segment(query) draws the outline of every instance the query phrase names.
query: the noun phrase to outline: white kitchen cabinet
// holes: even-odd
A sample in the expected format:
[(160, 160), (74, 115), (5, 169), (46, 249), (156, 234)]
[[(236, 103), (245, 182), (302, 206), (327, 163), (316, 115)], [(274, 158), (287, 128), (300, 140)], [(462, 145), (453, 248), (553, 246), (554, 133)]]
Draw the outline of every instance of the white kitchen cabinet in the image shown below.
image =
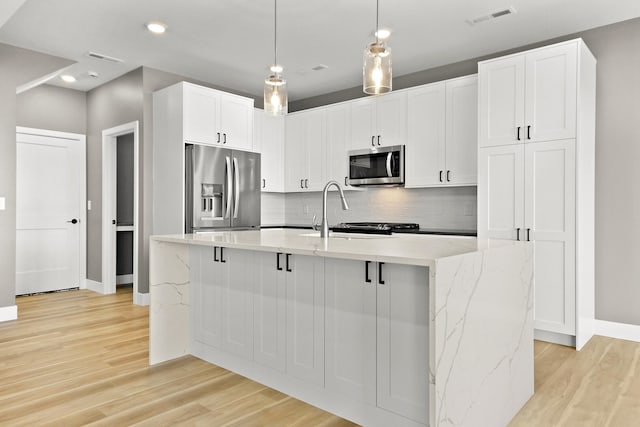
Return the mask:
[(250, 359), (252, 355), (253, 332), (252, 317), (252, 271), (245, 266), (251, 264), (252, 252), (219, 247), (192, 248), (192, 256), (196, 264), (192, 268), (191, 278), (194, 288), (195, 313), (193, 335), (196, 340), (245, 359)]
[(261, 189), (262, 192), (284, 192), (284, 126), (285, 120), (284, 116), (276, 116), (265, 113), (262, 109), (254, 109), (254, 150), (261, 153), (261, 172), (262, 176)]
[(575, 230), (576, 226), (575, 205), (575, 139), (485, 148), (481, 149), (479, 195), (478, 193), (479, 219), (483, 236), (489, 238), (532, 241), (534, 245), (535, 269), (535, 325), (537, 329), (571, 335), (575, 334)]
[(577, 39), (515, 55), (479, 63), (479, 138), (478, 193), (478, 238), (514, 239), (533, 242), (535, 262), (535, 325), (537, 338), (574, 346), (579, 349), (593, 336), (594, 302), (594, 195), (595, 155), (595, 59), (581, 39)]
[(286, 279), (284, 269), (284, 254), (278, 254), (270, 252), (255, 252), (253, 260), (253, 316), (254, 358), (255, 362), (281, 372), (285, 372), (286, 366)]
[(253, 147), (253, 100), (251, 99), (183, 82), (178, 84), (182, 86), (183, 104), (183, 112), (182, 117), (174, 119), (184, 119), (184, 140), (189, 142), (212, 145), (221, 145), (226, 147), (250, 151)]
[(353, 188), (347, 185), (347, 180), (349, 173), (349, 166), (348, 153), (351, 148), (351, 110), (348, 102), (330, 106), (325, 109), (326, 124), (325, 129), (326, 161), (326, 181), (333, 180), (338, 181), (343, 188)]
[[(325, 314), (326, 318), (325, 385), (327, 390), (347, 396), (355, 400), (375, 405), (376, 401), (376, 284), (373, 263), (340, 259), (325, 259)], [(370, 269), (370, 282), (366, 282), (365, 267)]]
[(474, 75), (431, 84), (408, 90), (408, 136), (406, 150), (406, 187), (458, 186), (465, 185), (475, 185), (477, 181), (477, 76)]
[(578, 56), (583, 50), (583, 44), (579, 39), (479, 63), (479, 146), (483, 147), (528, 142), (536, 142), (563, 139), (572, 139), (576, 137), (578, 74)]
[(428, 377), (428, 296), (427, 269), (423, 267), (334, 259), (326, 259), (325, 264), (326, 312), (326, 388), (332, 392), (339, 393), (361, 402), (373, 404), (383, 409), (425, 424), (429, 414)]
[(319, 257), (287, 254), (283, 254), (286, 283), (286, 373), (297, 378), (320, 386), (324, 386), (324, 345), (325, 341), (324, 328), (324, 260)]
[(384, 146), (402, 145), (406, 143), (407, 131), (407, 95), (406, 90), (392, 93), (364, 98), (351, 102), (351, 139), (352, 149), (363, 149)]
[(285, 192), (321, 191), (324, 185), (325, 177), (323, 158), (325, 160), (324, 127), (325, 121), (323, 109), (314, 109), (288, 115), (285, 124)]

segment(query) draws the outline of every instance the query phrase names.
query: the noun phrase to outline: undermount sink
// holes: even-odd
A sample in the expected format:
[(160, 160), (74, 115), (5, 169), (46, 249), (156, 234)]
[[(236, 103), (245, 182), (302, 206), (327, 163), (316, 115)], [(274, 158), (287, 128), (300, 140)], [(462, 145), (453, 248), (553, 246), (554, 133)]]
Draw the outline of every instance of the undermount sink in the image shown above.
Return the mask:
[[(392, 238), (392, 235), (370, 234), (350, 233), (330, 232), (328, 239), (337, 238), (349, 240), (356, 239), (381, 239)], [(320, 238), (320, 232), (304, 233), (298, 236), (305, 237), (315, 237)]]

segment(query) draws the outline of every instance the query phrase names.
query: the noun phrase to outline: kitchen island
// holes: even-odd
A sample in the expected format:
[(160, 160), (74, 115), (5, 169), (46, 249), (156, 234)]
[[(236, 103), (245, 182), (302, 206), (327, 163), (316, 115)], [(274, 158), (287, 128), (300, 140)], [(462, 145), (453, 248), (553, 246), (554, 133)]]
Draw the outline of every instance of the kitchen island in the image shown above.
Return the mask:
[(505, 426), (533, 394), (533, 253), (529, 243), (512, 241), (482, 241), (475, 238), (395, 234), (390, 236), (333, 233), (327, 240), (310, 230), (267, 229), (152, 237), (150, 265), (150, 364), (157, 364), (189, 353), (363, 425)]

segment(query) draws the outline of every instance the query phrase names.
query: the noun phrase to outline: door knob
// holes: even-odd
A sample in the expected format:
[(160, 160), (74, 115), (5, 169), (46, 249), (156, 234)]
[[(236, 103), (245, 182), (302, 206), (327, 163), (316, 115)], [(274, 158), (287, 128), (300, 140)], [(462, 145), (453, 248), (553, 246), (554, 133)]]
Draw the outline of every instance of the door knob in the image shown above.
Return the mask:
[(76, 224), (80, 221), (78, 219), (74, 218), (73, 219), (69, 221), (65, 221), (68, 223)]

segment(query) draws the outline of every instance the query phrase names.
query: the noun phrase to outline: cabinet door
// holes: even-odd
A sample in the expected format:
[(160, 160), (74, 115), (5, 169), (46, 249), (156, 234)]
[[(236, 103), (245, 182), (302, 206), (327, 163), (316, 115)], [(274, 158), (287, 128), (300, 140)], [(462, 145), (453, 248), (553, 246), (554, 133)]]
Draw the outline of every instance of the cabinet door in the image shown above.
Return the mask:
[(524, 145), (512, 145), (499, 147), (481, 148), (479, 152), (478, 199), (478, 238), (508, 239), (513, 240), (518, 238), (523, 239), (524, 227)]
[(217, 126), (219, 107), (219, 97), (218, 93), (207, 88), (188, 85), (183, 85), (184, 110), (183, 112), (184, 128), (184, 138), (186, 141), (204, 144), (218, 144)]
[(190, 257), (191, 261), (190, 276), (194, 310), (192, 319), (193, 329), (193, 339), (216, 348), (221, 348), (222, 338), (221, 285), (218, 268), (218, 263), (214, 263), (213, 248), (209, 247), (199, 247), (193, 246), (190, 250)]
[(524, 99), (525, 55), (517, 55), (502, 59), (479, 64), (479, 89), (478, 117), (479, 123), (478, 129), (479, 147), (485, 147), (518, 143), (518, 137), (520, 142), (524, 142)]
[(573, 43), (549, 48), (536, 50), (526, 55), (526, 91), (525, 126), (532, 126), (528, 131), (529, 140), (534, 142), (576, 138), (577, 80), (577, 45)]
[(373, 148), (375, 144), (375, 99), (371, 97), (351, 102), (351, 143), (352, 149), (362, 149)]
[(405, 154), (405, 167), (406, 187), (417, 187), (443, 184), (445, 178), (444, 174), (445, 164), (445, 83), (435, 83), (418, 89), (410, 90), (408, 94), (408, 136)]
[(428, 269), (424, 267), (383, 264), (377, 285), (377, 406), (422, 423), (427, 424), (429, 399), (428, 390), (429, 379), (428, 320), (429, 305), (428, 296)]
[(318, 191), (322, 190), (325, 184), (325, 162), (322, 160), (326, 159), (325, 134), (325, 112), (323, 108), (319, 110), (313, 110), (302, 113), (306, 121), (306, 156), (305, 160), (306, 170), (304, 186), (306, 191)]
[[(326, 347), (325, 360), (326, 371), (325, 376), (327, 390), (345, 395), (360, 402), (375, 404), (376, 400), (375, 376), (376, 368), (375, 361), (376, 343), (375, 339), (376, 329), (376, 300), (375, 263), (337, 259), (325, 259), (325, 312), (326, 320), (325, 343)], [(364, 281), (368, 273), (371, 282)], [(370, 272), (364, 272), (368, 265)]]
[(286, 116), (285, 127), (285, 192), (299, 192), (304, 191), (304, 180), (306, 173), (306, 119), (300, 114), (294, 114)]
[(565, 140), (527, 144), (525, 152), (525, 195), (525, 219), (526, 227), (530, 228), (530, 240), (534, 242), (535, 318), (535, 328), (549, 331), (573, 335), (575, 331), (575, 201), (575, 140)]
[(218, 132), (222, 133), (221, 143), (225, 146), (231, 148), (236, 148), (249, 151), (253, 150), (253, 103), (249, 100), (231, 95), (220, 94), (220, 100), (219, 121)]
[(281, 372), (285, 372), (286, 354), (286, 294), (285, 277), (281, 270), (277, 270), (278, 262), (284, 267), (284, 254), (279, 254), (267, 252), (255, 252), (253, 260), (253, 298), (254, 360), (258, 363)]
[(261, 190), (264, 192), (284, 192), (284, 116), (274, 116), (267, 114), (262, 109), (255, 109), (254, 122), (254, 150), (261, 153), (261, 171), (262, 175)]
[(406, 144), (407, 136), (407, 93), (403, 91), (401, 92), (393, 93), (375, 97), (376, 103), (376, 118), (375, 122), (376, 128), (376, 146), (390, 146)]
[(287, 326), (286, 343), (287, 348), (286, 367), (287, 373), (299, 379), (322, 386), (324, 386), (324, 262), (322, 258), (313, 256), (289, 255), (289, 261), (285, 261), (285, 266), (291, 271), (286, 271)]
[(446, 168), (445, 179), (448, 184), (457, 185), (472, 185), (477, 184), (478, 123), (477, 115), (478, 107), (477, 75), (446, 82)]
[(252, 269), (246, 267), (252, 265), (252, 251), (222, 248), (218, 252), (219, 261), (217, 278), (222, 286), (221, 292), (222, 310), (222, 348), (228, 352), (247, 359), (251, 359), (253, 342), (252, 333), (252, 292), (253, 288), (252, 281)]
[(348, 171), (349, 165), (348, 156), (348, 152), (351, 148), (350, 129), (350, 109), (348, 103), (326, 108), (326, 147), (327, 151), (326, 158), (326, 180), (334, 180), (347, 187), (346, 181), (348, 177)]

